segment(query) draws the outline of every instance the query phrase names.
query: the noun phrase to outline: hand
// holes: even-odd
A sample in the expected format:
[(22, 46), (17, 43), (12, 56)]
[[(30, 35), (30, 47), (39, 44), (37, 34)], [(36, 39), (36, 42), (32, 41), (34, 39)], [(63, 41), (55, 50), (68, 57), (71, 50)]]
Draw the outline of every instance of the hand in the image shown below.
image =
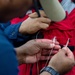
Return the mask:
[[(22, 22), (21, 27), (20, 25), (19, 32), (22, 34), (31, 34), (35, 33), (41, 29), (47, 29), (49, 27), (51, 20), (47, 18), (41, 17), (37, 18), (33, 18), (29, 17), (29, 18)], [(33, 17), (35, 15), (34, 13)]]
[[(34, 18), (38, 18), (38, 16), (37, 12), (35, 12), (31, 14), (30, 13), (29, 17)], [(47, 17), (44, 11), (43, 10), (39, 10), (41, 17), (46, 17), (47, 19)]]
[[(30, 63), (34, 63), (39, 61), (48, 60), (48, 57), (50, 56), (41, 55), (41, 52), (40, 52), (36, 54), (29, 56), (31, 55), (26, 55), (24, 54), (18, 55), (18, 59), (20, 65), (21, 64), (28, 63), (26, 64)], [(47, 53), (47, 50), (46, 51)], [(48, 54), (49, 54), (49, 53), (48, 52)]]
[[(41, 53), (43, 52), (40, 52), (36, 54), (29, 56), (31, 55), (27, 55), (23, 54), (18, 55), (18, 58), (19, 64), (30, 63), (34, 63), (38, 61), (48, 60), (49, 55), (50, 52), (48, 50), (48, 53), (44, 54), (42, 55)], [(53, 51), (52, 54), (54, 53)], [(47, 50), (45, 51), (47, 52)], [(47, 55), (45, 54), (49, 54)], [(60, 47), (59, 46), (59, 48), (60, 48)], [(52, 56), (51, 55), (51, 57), (52, 57)]]
[[(60, 48), (61, 50), (61, 46), (59, 46), (59, 43), (56, 43), (53, 49), (54, 50), (50, 49), (51, 50), (45, 50), (45, 49), (41, 51), (41, 55), (44, 56), (49, 56), (50, 54), (50, 58), (56, 54), (59, 50)], [(58, 42), (57, 40), (56, 42)], [(52, 52), (50, 51), (52, 50)], [(51, 52), (51, 55), (50, 53)]]
[[(49, 50), (54, 47), (56, 50), (58, 48), (59, 50), (60, 47), (58, 42), (54, 42), (56, 43), (53, 45), (52, 40), (44, 39), (41, 39), (37, 40), (32, 40), (21, 46), (17, 48), (15, 48), (17, 55), (17, 57), (20, 63), (21, 61), (23, 63), (28, 62), (26, 63), (35, 62), (33, 61), (37, 62), (35, 57), (36, 53), (38, 56), (39, 52), (40, 54), (38, 58), (40, 60), (47, 60), (48, 58), (48, 56), (45, 56), (41, 55), (41, 51), (44, 49), (45, 50)], [(30, 58), (35, 58), (33, 60)], [(30, 61), (30, 59), (31, 59), (31, 60)]]
[[(22, 54), (24, 55), (18, 55), (18, 60), (20, 65), (23, 64), (28, 63), (26, 64), (30, 63), (34, 63), (38, 61), (42, 58), (41, 53), (37, 53), (39, 54), (31, 55), (33, 56), (27, 55)], [(48, 60), (47, 59), (47, 58), (44, 57), (44, 59)]]
[(31, 40), (26, 43), (23, 45), (17, 48), (16, 47), (16, 51), (18, 54), (22, 54), (23, 52), (23, 54), (32, 55), (36, 54), (44, 49), (45, 50), (49, 50), (54, 47), (59, 47), (59, 45), (55, 45), (59, 43), (57, 42), (56, 42), (53, 44), (52, 40), (44, 39), (34, 39), (36, 40)]
[[(50, 56), (52, 57), (53, 56), (57, 53), (58, 53), (60, 48), (61, 48), (58, 43), (58, 45), (57, 45), (57, 43), (55, 47), (54, 47)], [(42, 50), (41, 55), (44, 56), (49, 56), (51, 49), (49, 50)]]
[(64, 48), (66, 47), (62, 48), (56, 55), (54, 55), (48, 65), (49, 66), (53, 68), (61, 74), (63, 74), (71, 70), (72, 68), (75, 64), (73, 53), (71, 52), (69, 48)]

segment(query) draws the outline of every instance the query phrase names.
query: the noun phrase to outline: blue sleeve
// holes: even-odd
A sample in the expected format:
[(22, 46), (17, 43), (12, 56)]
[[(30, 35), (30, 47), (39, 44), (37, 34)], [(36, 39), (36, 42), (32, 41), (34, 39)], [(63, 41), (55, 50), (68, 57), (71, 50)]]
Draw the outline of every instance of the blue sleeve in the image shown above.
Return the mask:
[(30, 39), (30, 35), (23, 35), (19, 33), (19, 28), (21, 24), (21, 23), (16, 24), (12, 25), (9, 24), (11, 23), (6, 23), (8, 24), (3, 25), (5, 24), (1, 24), (1, 27), (2, 29), (6, 35), (14, 45), (14, 43), (23, 42), (24, 41), (25, 42), (29, 40)]
[(2, 31), (0, 29), (0, 75), (18, 75), (18, 63), (16, 58), (16, 54), (13, 47), (9, 42)]

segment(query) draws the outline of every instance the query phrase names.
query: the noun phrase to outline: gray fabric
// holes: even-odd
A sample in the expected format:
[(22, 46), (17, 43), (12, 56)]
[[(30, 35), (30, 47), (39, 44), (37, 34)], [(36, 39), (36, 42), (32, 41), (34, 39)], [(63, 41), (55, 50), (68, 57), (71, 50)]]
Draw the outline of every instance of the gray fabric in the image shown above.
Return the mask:
[(70, 0), (62, 0), (61, 4), (63, 7), (65, 11), (66, 11), (70, 14), (73, 9), (75, 8), (75, 4)]

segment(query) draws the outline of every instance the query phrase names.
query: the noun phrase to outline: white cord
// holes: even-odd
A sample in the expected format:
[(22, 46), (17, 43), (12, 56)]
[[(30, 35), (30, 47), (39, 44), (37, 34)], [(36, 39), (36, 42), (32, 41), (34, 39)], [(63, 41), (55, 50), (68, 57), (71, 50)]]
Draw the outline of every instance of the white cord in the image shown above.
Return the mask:
[(68, 46), (70, 39), (69, 37), (65, 46), (66, 48)]
[[(48, 59), (46, 62), (45, 67), (47, 66), (48, 62), (50, 59), (51, 53), (52, 55), (53, 47), (50, 51)], [(52, 42), (53, 44), (52, 44), (54, 47), (54, 44), (56, 41), (56, 36), (55, 36), (52, 41), (54, 42)]]

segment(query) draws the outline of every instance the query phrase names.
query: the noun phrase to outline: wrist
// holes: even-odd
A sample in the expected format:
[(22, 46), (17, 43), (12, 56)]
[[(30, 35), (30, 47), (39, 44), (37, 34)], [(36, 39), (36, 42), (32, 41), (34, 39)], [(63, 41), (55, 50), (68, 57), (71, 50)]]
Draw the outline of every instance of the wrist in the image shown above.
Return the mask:
[(44, 71), (39, 75), (51, 75), (51, 74), (45, 71)]
[(19, 65), (24, 64), (24, 61), (22, 55), (17, 55), (17, 58)]
[(22, 48), (21, 50), (19, 46), (18, 48), (15, 48), (16, 54), (17, 59), (19, 63), (19, 65), (24, 64), (24, 60), (22, 59), (25, 59), (25, 53), (23, 58), (23, 53), (21, 52)]
[(24, 46), (24, 49), (21, 45), (20, 47), (15, 48), (17, 56), (18, 55), (26, 54), (26, 50)]
[(20, 55), (21, 51), (20, 53), (20, 47), (16, 47), (18, 48), (15, 48), (16, 54), (19, 55)]
[(54, 66), (50, 65), (47, 66), (50, 67), (54, 69), (55, 71), (59, 73), (59, 72)]
[(40, 72), (40, 73), (47, 72), (48, 72), (47, 75), (51, 74), (52, 75), (59, 75), (59, 73), (50, 66), (46, 66), (48, 67), (44, 67)]

